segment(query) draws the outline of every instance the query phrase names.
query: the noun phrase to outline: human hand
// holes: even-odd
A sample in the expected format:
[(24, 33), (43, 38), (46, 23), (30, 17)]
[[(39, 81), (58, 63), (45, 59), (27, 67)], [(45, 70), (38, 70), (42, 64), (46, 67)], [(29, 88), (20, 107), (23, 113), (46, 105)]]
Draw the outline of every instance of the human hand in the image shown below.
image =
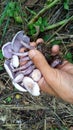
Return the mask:
[[(69, 63), (68, 61), (64, 61), (62, 65), (60, 65), (56, 68), (52, 68), (47, 62), (45, 58), (42, 53), (37, 50), (30, 50), (29, 52), (29, 56), (32, 60), (35, 65), (41, 72), (43, 76), (38, 83), (40, 87), (40, 88), (42, 91), (52, 95), (57, 96), (61, 98), (66, 101), (73, 103), (73, 64)], [(54, 51), (53, 52), (54, 54)]]

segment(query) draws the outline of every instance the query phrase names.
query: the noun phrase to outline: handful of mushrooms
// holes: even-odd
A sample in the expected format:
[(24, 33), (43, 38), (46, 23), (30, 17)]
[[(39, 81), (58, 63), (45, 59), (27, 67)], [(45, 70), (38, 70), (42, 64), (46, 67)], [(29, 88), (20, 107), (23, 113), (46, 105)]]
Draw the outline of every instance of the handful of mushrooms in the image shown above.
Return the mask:
[(7, 72), (11, 79), (12, 83), (15, 87), (15, 88), (19, 90), (19, 91), (26, 92), (28, 91), (30, 93), (34, 96), (39, 96), (40, 94), (40, 89), (38, 83), (38, 82), (40, 79), (42, 75), (41, 74), (41, 73), (35, 66), (31, 60), (28, 55), (29, 50), (31, 49), (35, 49), (37, 47), (33, 44), (35, 44), (35, 42), (31, 43), (34, 45), (29, 44), (32, 42), (30, 42), (30, 38), (28, 36), (24, 35), (24, 31), (20, 31), (13, 37), (12, 42), (9, 42), (4, 45), (3, 44), (2, 51), (3, 55), (5, 58), (4, 66)]

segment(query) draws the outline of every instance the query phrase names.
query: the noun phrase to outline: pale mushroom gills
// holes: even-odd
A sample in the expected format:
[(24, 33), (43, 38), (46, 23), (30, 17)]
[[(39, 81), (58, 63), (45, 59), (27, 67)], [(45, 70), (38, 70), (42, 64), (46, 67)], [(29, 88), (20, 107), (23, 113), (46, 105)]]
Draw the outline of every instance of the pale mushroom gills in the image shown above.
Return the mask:
[[(40, 89), (38, 84), (38, 80), (39, 81), (41, 77), (41, 73), (35, 66), (31, 60), (28, 55), (29, 50), (31, 49), (35, 49), (35, 48), (33, 45), (32, 47), (30, 43), (30, 39), (29, 37), (25, 35), (23, 31), (19, 31), (13, 38), (12, 41), (7, 43), (3, 45), (2, 50), (3, 55), (5, 58), (4, 66), (12, 82), (12, 83), (15, 87), (17, 89), (20, 91), (24, 92), (28, 92), (27, 91), (34, 96), (39, 96), (40, 94)], [(22, 50), (24, 50), (24, 52), (20, 52), (21, 48), (27, 48)], [(25, 64), (20, 64), (23, 62), (25, 62)]]

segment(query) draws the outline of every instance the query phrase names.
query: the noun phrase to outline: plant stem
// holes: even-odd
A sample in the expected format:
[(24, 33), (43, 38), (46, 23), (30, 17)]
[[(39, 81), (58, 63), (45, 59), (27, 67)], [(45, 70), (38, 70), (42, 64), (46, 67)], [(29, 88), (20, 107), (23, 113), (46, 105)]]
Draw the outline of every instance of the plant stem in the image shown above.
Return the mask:
[(53, 2), (46, 6), (33, 18), (29, 21), (28, 25), (32, 24), (36, 21), (37, 21), (38, 18), (43, 15), (46, 11), (52, 7), (58, 2), (61, 0), (54, 0)]
[(7, 14), (7, 10), (9, 5), (7, 3), (6, 7), (5, 7), (3, 12), (0, 17), (0, 27), (3, 23), (4, 19), (5, 18)]
[(47, 31), (53, 29), (57, 27), (65, 24), (66, 25), (69, 21), (73, 20), (73, 16), (69, 17), (71, 18), (66, 19), (56, 23), (56, 24), (49, 25), (49, 26), (44, 29), (44, 31)]
[(3, 30), (3, 34), (1, 39), (0, 42), (0, 47), (1, 47), (3, 40), (4, 37), (6, 33), (10, 20), (9, 16), (6, 22), (6, 24)]

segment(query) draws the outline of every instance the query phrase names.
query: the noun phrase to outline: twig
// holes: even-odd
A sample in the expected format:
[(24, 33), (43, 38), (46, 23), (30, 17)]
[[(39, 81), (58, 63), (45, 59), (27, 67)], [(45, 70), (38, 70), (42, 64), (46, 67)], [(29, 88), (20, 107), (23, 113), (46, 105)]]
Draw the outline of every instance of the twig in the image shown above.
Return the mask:
[[(69, 21), (67, 21), (63, 24), (62, 24), (58, 30), (57, 28), (57, 32), (56, 30), (52, 36), (51, 34), (51, 37), (47, 40), (45, 44), (48, 44), (50, 43), (49, 42), (55, 35), (57, 33), (70, 21), (73, 20), (73, 16), (72, 16), (67, 20)], [(56, 27), (57, 27), (57, 26), (56, 25)], [(47, 43), (47, 42), (48, 42), (48, 43)]]
[(51, 25), (47, 26), (44, 31), (47, 31), (53, 29), (57, 27), (65, 24), (66, 25), (69, 21), (73, 20), (73, 16), (72, 16), (68, 19), (66, 19), (56, 23)]
[(44, 124), (44, 129), (42, 130), (47, 130), (46, 123), (46, 117), (45, 115)]
[(52, 7), (58, 2), (61, 0), (54, 0), (53, 2), (46, 6), (33, 18), (29, 21), (28, 25), (32, 24), (36, 21), (37, 21), (38, 18), (43, 15), (46, 11)]
[(36, 105), (31, 105), (25, 106), (21, 105), (23, 106), (12, 105), (14, 104), (10, 105), (5, 105), (1, 104), (0, 107), (0, 109), (6, 109), (4, 108), (8, 109), (21, 110), (39, 110), (40, 109), (45, 110), (49, 110), (49, 107), (47, 107)]
[(60, 37), (57, 37), (54, 39), (58, 40), (62, 39), (66, 39), (70, 38), (73, 39), (73, 35), (64, 34), (60, 34), (59, 33)]

